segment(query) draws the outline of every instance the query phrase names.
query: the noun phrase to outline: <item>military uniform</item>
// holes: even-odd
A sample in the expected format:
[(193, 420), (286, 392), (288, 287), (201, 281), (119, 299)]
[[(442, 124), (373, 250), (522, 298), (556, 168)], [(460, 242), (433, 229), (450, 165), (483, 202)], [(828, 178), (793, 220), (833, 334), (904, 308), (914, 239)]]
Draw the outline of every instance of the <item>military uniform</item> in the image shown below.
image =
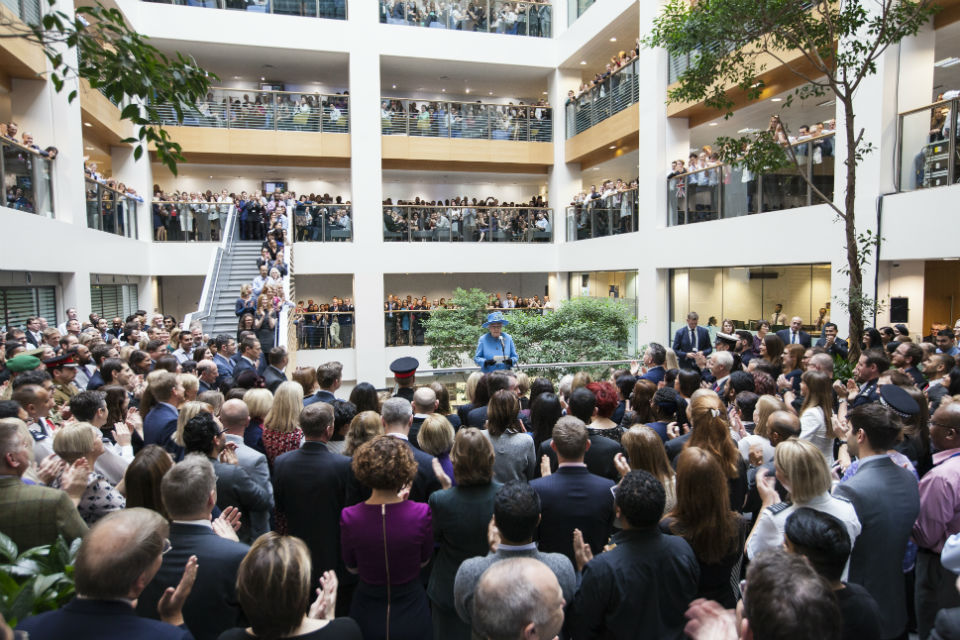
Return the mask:
[(54, 391), (53, 396), (56, 407), (61, 408), (71, 400), (78, 392), (77, 388), (70, 384), (54, 383)]

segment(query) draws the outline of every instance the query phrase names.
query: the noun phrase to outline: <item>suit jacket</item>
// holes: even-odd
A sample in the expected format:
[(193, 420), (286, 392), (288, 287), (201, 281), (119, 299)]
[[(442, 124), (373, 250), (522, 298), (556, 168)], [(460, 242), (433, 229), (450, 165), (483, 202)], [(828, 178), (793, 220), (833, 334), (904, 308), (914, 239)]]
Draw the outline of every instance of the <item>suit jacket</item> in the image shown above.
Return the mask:
[(301, 448), (278, 456), (274, 462), (273, 485), (277, 511), (285, 515), (289, 534), (301, 538), (307, 544), (311, 554), (314, 578), (318, 578), (324, 571), (334, 569), (341, 577), (346, 575), (340, 548), (340, 511), (348, 505), (346, 493), (350, 477), (350, 458), (329, 451), (324, 443), (307, 440)]
[(637, 379), (648, 380), (657, 385), (664, 380), (666, 371), (663, 365), (657, 365), (657, 366), (650, 368), (647, 372)]
[(482, 405), (484, 406), (477, 407), (471, 410), (467, 416), (467, 426), (474, 427), (481, 429), (485, 428), (485, 425), (487, 417), (487, 405)]
[(614, 485), (613, 481), (590, 473), (586, 467), (574, 466), (564, 466), (550, 476), (533, 480), (530, 484), (541, 498), (541, 521), (538, 527), (539, 549), (544, 552), (563, 553), (575, 564), (573, 549), (573, 529), (580, 529), (595, 555), (599, 555), (613, 530), (614, 516), (614, 499), (611, 489)]
[[(236, 452), (240, 465), (254, 483), (265, 490), (270, 497), (272, 507), (273, 501), (273, 485), (270, 481), (270, 467), (267, 463), (267, 456), (253, 448), (243, 443), (243, 436), (237, 436), (227, 433), (227, 441), (237, 445)], [(248, 533), (251, 541), (255, 540), (270, 530), (270, 508), (265, 509), (253, 509), (243, 514), (239, 531)], [(245, 542), (242, 536), (238, 534), (241, 542)]]
[(330, 404), (336, 399), (333, 393), (322, 389), (320, 389), (312, 395), (305, 398), (304, 403), (305, 407), (316, 402), (324, 402)]
[(215, 640), (224, 631), (239, 626), (246, 626), (246, 621), (238, 602), (235, 587), (238, 568), (249, 549), (247, 545), (222, 538), (216, 535), (211, 528), (204, 525), (173, 522), (170, 527), (171, 550), (163, 556), (162, 564), (157, 574), (144, 590), (138, 600), (136, 610), (138, 615), (147, 618), (158, 619), (157, 604), (165, 589), (177, 586), (189, 557), (196, 554), (198, 561), (198, 571), (195, 584), (183, 608), (183, 616), (187, 627), (197, 640)]
[(234, 375), (235, 363), (231, 360), (218, 353), (213, 356), (214, 361), (218, 367), (218, 376), (217, 383), (222, 385), (222, 380), (226, 380), (228, 378), (233, 378)]
[(233, 377), (235, 381), (243, 371), (249, 370), (253, 371), (259, 375), (258, 367), (251, 364), (246, 358), (239, 357), (233, 371)]
[(86, 387), (87, 390), (96, 390), (105, 385), (105, 382), (99, 369), (97, 369), (90, 377)]
[(877, 601), (884, 638), (898, 637), (907, 626), (907, 617), (905, 589), (903, 577), (902, 560), (919, 511), (918, 482), (912, 473), (896, 464), (886, 454), (864, 460), (850, 479), (836, 486), (833, 494), (848, 499), (854, 506), (862, 527), (851, 554), (848, 581), (862, 585)]
[[(689, 334), (689, 327), (684, 326), (675, 333), (673, 344), (673, 349), (677, 356), (681, 368), (691, 369), (696, 367), (694, 360), (686, 358), (688, 353), (694, 351), (694, 346)], [(709, 333), (706, 328), (698, 326), (696, 329), (697, 341), (697, 350), (705, 356), (709, 356), (713, 351)]]
[(81, 599), (74, 599), (58, 610), (44, 613), (27, 618), (18, 625), (17, 630), (26, 631), (33, 640), (55, 640), (65, 638), (73, 640), (130, 640), (192, 640), (193, 636), (186, 629), (155, 620), (139, 617), (131, 606), (125, 602)]
[(664, 534), (655, 528), (621, 531), (614, 537), (616, 548), (595, 556), (583, 569), (581, 585), (567, 612), (567, 628), (574, 638), (626, 639), (644, 637), (679, 640), (684, 637), (685, 611), (697, 592), (700, 570), (697, 558), (687, 542), (678, 536)]
[(688, 431), (687, 433), (667, 441), (664, 444), (666, 452), (671, 463), (673, 463), (675, 459), (683, 449), (684, 446), (691, 436), (693, 431)]
[(25, 336), (29, 344), (36, 348), (42, 343), (42, 336), (38, 339), (30, 330), (25, 331)]
[(273, 393), (275, 393), (277, 388), (282, 382), (287, 381), (287, 378), (284, 372), (270, 365), (265, 370), (263, 375), (265, 380), (265, 386)]
[(199, 380), (198, 390), (199, 389), (198, 393), (201, 393), (209, 391), (217, 391), (217, 388), (208, 384), (204, 380)]
[(21, 553), (31, 548), (54, 543), (58, 535), (63, 535), (68, 544), (86, 533), (87, 527), (69, 496), (63, 491), (42, 486), (24, 484), (20, 478), (12, 476), (0, 477), (0, 531), (12, 539)]
[[(839, 338), (835, 338), (834, 342), (828, 352), (831, 356), (838, 355), (845, 359), (848, 357), (848, 352), (849, 348), (846, 340), (843, 339)], [(821, 336), (815, 344), (815, 346), (824, 347), (826, 346), (826, 338)]]
[[(798, 333), (799, 344), (809, 349), (811, 345), (811, 336), (806, 332), (801, 329)], [(791, 344), (791, 336), (792, 330), (788, 328), (777, 331), (776, 334), (783, 341), (784, 345)]]
[[(591, 445), (585, 455), (584, 461), (590, 473), (615, 481), (619, 481), (619, 476), (613, 459), (617, 453), (622, 452), (621, 446), (613, 440), (602, 435), (590, 434), (589, 438)], [(537, 459), (540, 460), (544, 454), (549, 457), (552, 471), (556, 472), (558, 467), (558, 461), (556, 453), (551, 447), (552, 438), (541, 443)]]
[(417, 436), (422, 425), (426, 418), (426, 416), (419, 416), (415, 413), (409, 433), (409, 440), (415, 447), (420, 448), (417, 440)]
[(173, 455), (176, 461), (183, 457), (183, 449), (172, 440), (173, 436), (176, 432), (178, 416), (178, 411), (170, 405), (161, 403), (156, 405), (148, 412), (143, 421), (144, 441), (144, 446), (154, 444), (161, 446)]
[(929, 383), (921, 371), (916, 366), (912, 366), (905, 369), (904, 372), (910, 375), (917, 387), (922, 390), (926, 388)]

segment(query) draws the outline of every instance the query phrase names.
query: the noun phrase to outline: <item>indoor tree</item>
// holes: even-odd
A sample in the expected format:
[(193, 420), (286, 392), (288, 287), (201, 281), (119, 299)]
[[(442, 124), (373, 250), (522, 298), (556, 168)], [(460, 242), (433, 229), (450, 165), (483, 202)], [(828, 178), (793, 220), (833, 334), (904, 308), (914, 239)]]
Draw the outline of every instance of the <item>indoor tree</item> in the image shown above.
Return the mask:
[[(865, 318), (873, 313), (876, 303), (863, 287), (863, 272), (877, 239), (871, 229), (858, 230), (855, 215), (857, 170), (865, 155), (873, 150), (856, 121), (853, 98), (865, 79), (876, 73), (878, 61), (889, 46), (920, 31), (935, 10), (930, 0), (835, 0), (831, 2), (803, 2), (787, 0), (666, 0), (644, 44), (664, 48), (671, 54), (689, 56), (691, 63), (667, 93), (670, 102), (701, 102), (730, 118), (735, 104), (732, 92), (739, 92), (751, 101), (760, 98), (764, 90), (763, 75), (769, 64), (782, 65), (802, 83), (781, 106), (787, 107), (796, 99), (832, 94), (843, 112), (839, 124), (845, 135), (845, 177), (842, 201), (829, 200), (799, 167), (796, 155), (790, 145), (781, 145), (771, 129), (739, 138), (718, 138), (717, 149), (724, 162), (734, 162), (757, 174), (792, 166), (820, 199), (830, 206), (843, 225), (847, 265), (840, 271), (848, 277), (845, 299), (837, 301), (849, 312), (850, 361), (858, 359)], [(798, 52), (802, 55), (788, 58), (784, 52)]]

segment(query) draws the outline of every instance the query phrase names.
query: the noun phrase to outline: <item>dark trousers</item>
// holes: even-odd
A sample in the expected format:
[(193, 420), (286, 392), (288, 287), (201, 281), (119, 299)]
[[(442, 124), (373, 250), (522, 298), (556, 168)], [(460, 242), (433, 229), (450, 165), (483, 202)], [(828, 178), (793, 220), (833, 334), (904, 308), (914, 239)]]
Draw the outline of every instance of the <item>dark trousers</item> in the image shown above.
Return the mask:
[(941, 609), (960, 606), (960, 596), (955, 585), (957, 578), (955, 574), (943, 567), (940, 561), (939, 555), (928, 550), (921, 549), (918, 555), (916, 564), (915, 601), (917, 620), (917, 630), (920, 640), (927, 640), (933, 628), (937, 612)]

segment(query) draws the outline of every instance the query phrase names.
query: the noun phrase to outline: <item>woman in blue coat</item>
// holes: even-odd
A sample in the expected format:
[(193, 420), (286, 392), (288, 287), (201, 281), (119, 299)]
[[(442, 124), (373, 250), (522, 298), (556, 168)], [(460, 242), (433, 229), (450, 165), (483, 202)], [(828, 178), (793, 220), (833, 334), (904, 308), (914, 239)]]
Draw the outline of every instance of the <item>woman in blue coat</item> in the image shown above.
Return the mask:
[(501, 311), (488, 314), (486, 322), (481, 326), (488, 329), (488, 333), (483, 335), (479, 340), (474, 360), (477, 365), (481, 367), (483, 373), (511, 368), (519, 359), (511, 336), (503, 332), (503, 325), (510, 324)]

